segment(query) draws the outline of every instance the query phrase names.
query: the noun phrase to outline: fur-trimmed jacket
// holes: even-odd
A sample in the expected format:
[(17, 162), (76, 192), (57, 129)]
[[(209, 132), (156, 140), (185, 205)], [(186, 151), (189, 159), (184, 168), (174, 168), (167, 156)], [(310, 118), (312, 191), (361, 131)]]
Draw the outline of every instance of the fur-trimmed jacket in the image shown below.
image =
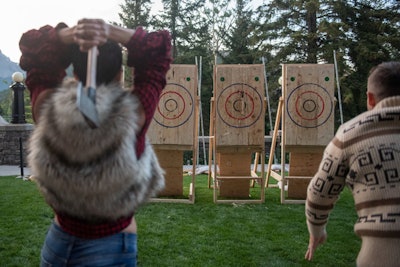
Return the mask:
[(164, 187), (164, 173), (151, 146), (147, 140), (144, 151), (138, 159), (135, 151), (136, 135), (140, 130), (137, 124), (139, 101), (136, 96), (116, 85), (99, 86), (96, 90), (96, 105), (100, 122), (100, 127), (94, 129), (90, 128), (76, 105), (76, 94), (78, 83), (69, 79), (62, 84), (43, 105), (40, 118), (30, 138), (28, 160), (30, 168), (47, 203), (58, 213), (62, 213), (89, 221), (95, 221), (113, 220), (133, 213), (142, 204)]

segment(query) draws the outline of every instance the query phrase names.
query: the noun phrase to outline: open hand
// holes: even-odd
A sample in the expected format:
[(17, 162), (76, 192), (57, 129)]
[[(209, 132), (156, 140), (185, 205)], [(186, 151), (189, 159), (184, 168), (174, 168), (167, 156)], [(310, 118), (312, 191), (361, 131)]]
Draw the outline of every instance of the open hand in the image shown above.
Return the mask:
[(314, 255), (314, 253), (317, 247), (325, 242), (327, 238), (327, 235), (325, 231), (324, 233), (321, 237), (317, 238), (316, 238), (311, 235), (310, 235), (309, 239), (309, 243), (308, 248), (305, 255), (305, 259), (311, 261)]

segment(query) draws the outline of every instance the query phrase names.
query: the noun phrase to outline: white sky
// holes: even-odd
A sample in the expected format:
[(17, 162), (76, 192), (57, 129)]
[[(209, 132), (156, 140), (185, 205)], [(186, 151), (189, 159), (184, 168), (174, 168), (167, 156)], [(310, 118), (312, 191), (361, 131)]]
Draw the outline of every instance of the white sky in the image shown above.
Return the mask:
[[(4, 55), (10, 58), (11, 61), (18, 63), (21, 54), (18, 46), (21, 35), (25, 32), (31, 29), (37, 29), (47, 24), (52, 26), (56, 26), (58, 22), (64, 22), (70, 26), (74, 25), (80, 18), (101, 18), (107, 21), (120, 22), (118, 14), (121, 12), (120, 5), (125, 3), (125, 0), (69, 0), (65, 1), (49, 0), (2, 0), (1, 5), (0, 26), (0, 37), (1, 35), (0, 49)], [(160, 4), (161, 0), (153, 0), (153, 3), (159, 2)]]
[[(121, 12), (120, 5), (126, 2), (123, 0), (66, 0), (62, 1), (52, 0), (2, 0), (1, 5), (0, 26), (0, 49), (2, 53), (11, 59), (11, 61), (18, 63), (21, 54), (19, 48), (19, 39), (23, 33), (31, 29), (37, 29), (47, 24), (52, 26), (56, 26), (58, 22), (64, 22), (70, 26), (75, 25), (80, 18), (101, 18), (107, 21), (120, 22), (118, 14)], [(152, 0), (154, 11), (162, 9), (161, 0)], [(263, 0), (253, 0), (252, 3), (257, 4), (264, 2)]]

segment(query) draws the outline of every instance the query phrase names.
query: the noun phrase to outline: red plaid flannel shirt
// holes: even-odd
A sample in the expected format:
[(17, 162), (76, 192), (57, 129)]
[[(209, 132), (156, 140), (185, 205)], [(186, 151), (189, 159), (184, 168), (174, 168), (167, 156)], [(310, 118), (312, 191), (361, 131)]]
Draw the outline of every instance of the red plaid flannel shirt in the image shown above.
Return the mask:
[[(171, 44), (170, 34), (166, 31), (161, 31), (148, 33), (139, 27), (126, 45), (128, 52), (128, 66), (134, 67), (134, 89), (133, 93), (137, 95), (143, 106), (145, 113), (145, 124), (141, 131), (137, 136), (136, 151), (138, 159), (143, 152), (145, 147), (145, 136), (152, 119), (159, 100), (160, 93), (166, 84), (166, 74), (170, 66), (172, 60), (170, 56)], [(21, 68), (27, 71), (26, 84), (30, 92), (32, 107), (33, 107), (39, 94), (45, 90), (49, 89), (53, 89), (59, 84), (66, 75), (65, 70), (70, 65), (69, 56), (69, 46), (61, 43), (58, 38), (57, 30), (67, 26), (61, 23), (55, 28), (46, 25), (38, 30), (31, 30), (22, 35), (19, 45), (22, 53), (20, 61)], [(99, 238), (108, 235), (118, 233), (129, 225), (132, 219), (132, 214), (126, 216), (115, 221), (93, 224), (70, 216), (65, 214), (57, 214), (58, 221), (63, 229), (70, 234), (83, 238)]]

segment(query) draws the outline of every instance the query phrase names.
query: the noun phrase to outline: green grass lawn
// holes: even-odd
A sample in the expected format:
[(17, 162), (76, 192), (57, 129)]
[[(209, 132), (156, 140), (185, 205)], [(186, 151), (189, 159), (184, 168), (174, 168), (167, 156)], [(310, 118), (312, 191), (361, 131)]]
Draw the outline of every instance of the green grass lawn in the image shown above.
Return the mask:
[[(208, 189), (207, 175), (199, 175), (196, 179), (196, 204), (150, 203), (142, 207), (136, 215), (138, 226), (138, 243), (139, 249), (138, 266), (166, 266), (274, 266), (355, 266), (355, 261), (360, 245), (360, 241), (353, 232), (353, 224), (356, 219), (351, 193), (346, 188), (332, 213), (328, 227), (328, 242), (318, 249), (312, 262), (305, 261), (304, 256), (308, 243), (308, 235), (305, 221), (304, 204), (280, 204), (279, 188), (267, 188), (266, 193), (266, 200), (264, 204), (213, 204), (213, 189)], [(51, 209), (47, 207), (38, 191), (34, 182), (26, 181), (12, 177), (0, 177), (0, 266), (39, 266), (39, 255), (46, 231), (51, 222), (53, 215)]]

